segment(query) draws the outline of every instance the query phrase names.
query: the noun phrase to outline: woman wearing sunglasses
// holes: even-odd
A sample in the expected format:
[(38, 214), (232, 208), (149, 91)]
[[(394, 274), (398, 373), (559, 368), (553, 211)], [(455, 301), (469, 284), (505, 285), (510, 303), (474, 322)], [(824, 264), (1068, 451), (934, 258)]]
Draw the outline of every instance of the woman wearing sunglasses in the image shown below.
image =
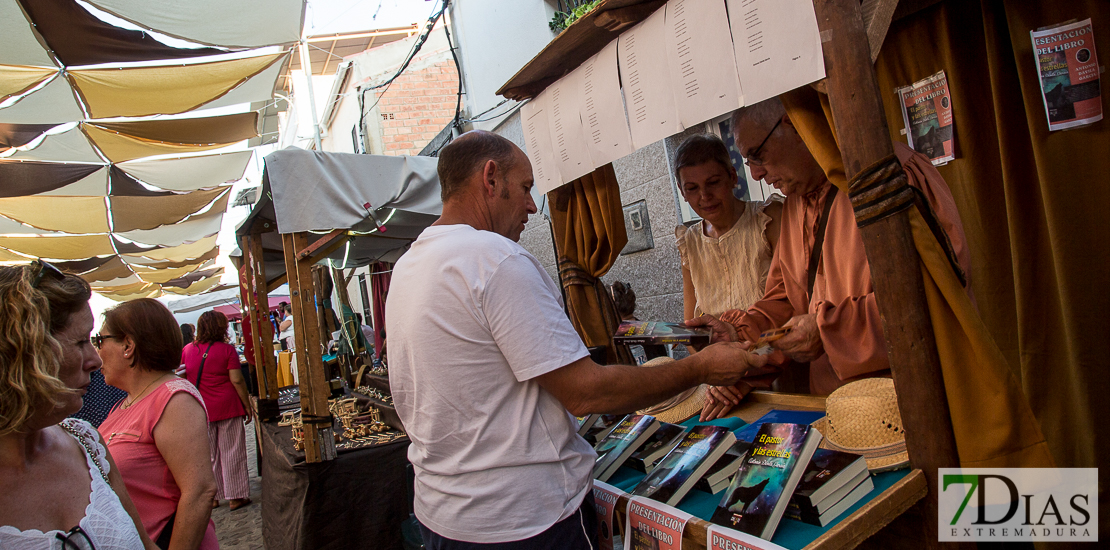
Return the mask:
[(116, 465), (95, 430), (87, 422), (65, 418), (79, 410), (91, 375), (102, 363), (90, 341), (94, 318), (88, 302), (92, 293), (87, 283), (74, 275), (65, 275), (45, 262), (35, 262), (28, 267), (0, 267), (0, 549), (155, 549), (144, 529)]
[(123, 479), (147, 530), (160, 548), (176, 550), (215, 549), (218, 545), (210, 517), (216, 486), (209, 455), (207, 415), (202, 397), (192, 384), (173, 373), (180, 363), (182, 348), (181, 330), (169, 310), (157, 300), (143, 298), (121, 304), (105, 312), (100, 334), (92, 338), (103, 362), (102, 369), (106, 382), (127, 392), (128, 396), (114, 408), (98, 429), (117, 460)]

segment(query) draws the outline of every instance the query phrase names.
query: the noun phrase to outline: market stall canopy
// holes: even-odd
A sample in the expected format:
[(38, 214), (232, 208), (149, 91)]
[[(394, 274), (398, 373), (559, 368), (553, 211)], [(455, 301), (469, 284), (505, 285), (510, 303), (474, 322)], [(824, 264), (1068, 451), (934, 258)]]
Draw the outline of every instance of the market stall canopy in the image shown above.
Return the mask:
[(366, 265), (375, 261), (394, 261), (423, 230), (438, 218), (442, 211), (436, 158), (327, 153), (288, 148), (265, 156), (262, 197), (236, 232), (240, 236), (258, 233), (262, 244), (267, 280), (278, 280), (285, 272), (281, 234), (307, 231), (310, 244), (334, 230), (347, 230), (347, 241), (326, 256), (335, 267), (352, 267)]

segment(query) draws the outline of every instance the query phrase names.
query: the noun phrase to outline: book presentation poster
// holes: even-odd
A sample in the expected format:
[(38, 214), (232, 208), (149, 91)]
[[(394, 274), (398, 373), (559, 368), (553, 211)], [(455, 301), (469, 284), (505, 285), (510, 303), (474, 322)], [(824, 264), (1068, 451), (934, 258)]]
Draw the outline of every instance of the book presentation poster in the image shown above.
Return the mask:
[(614, 523), (614, 511), (618, 498), (624, 492), (617, 488), (603, 482), (594, 480), (592, 491), (598, 516), (598, 525), (599, 533), (598, 540), (600, 550), (613, 550), (622, 548), (620, 533), (616, 531)]
[(945, 72), (942, 70), (934, 75), (897, 90), (906, 128), (907, 141), (911, 148), (929, 158), (934, 165), (942, 165), (954, 159), (954, 140), (952, 102)]
[(625, 546), (626, 550), (680, 550), (682, 533), (686, 523), (694, 516), (675, 508), (643, 497), (635, 496), (630, 498), (626, 511)]
[(1092, 123), (1103, 119), (1099, 70), (1091, 19), (1088, 19), (1043, 30), (1030, 32), (1050, 131), (1060, 130)]
[(781, 546), (748, 534), (730, 529), (717, 525), (710, 525), (707, 534), (707, 550), (787, 550)]

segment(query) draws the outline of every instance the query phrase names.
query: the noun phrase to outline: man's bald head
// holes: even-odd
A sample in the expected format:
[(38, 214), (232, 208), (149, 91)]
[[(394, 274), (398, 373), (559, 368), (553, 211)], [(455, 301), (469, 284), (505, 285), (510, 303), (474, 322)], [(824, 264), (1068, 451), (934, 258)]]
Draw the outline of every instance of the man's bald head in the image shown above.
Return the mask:
[(524, 155), (517, 146), (508, 139), (490, 132), (479, 130), (474, 130), (464, 134), (442, 149), (439, 156), (438, 173), (441, 184), (441, 200), (446, 202), (465, 188), (468, 180), (482, 169), (488, 161), (493, 160), (501, 171), (511, 170), (518, 159), (517, 154)]
[(731, 116), (731, 127), (735, 128), (745, 123), (754, 125), (765, 132), (769, 131), (786, 113), (785, 107), (777, 96), (737, 110)]

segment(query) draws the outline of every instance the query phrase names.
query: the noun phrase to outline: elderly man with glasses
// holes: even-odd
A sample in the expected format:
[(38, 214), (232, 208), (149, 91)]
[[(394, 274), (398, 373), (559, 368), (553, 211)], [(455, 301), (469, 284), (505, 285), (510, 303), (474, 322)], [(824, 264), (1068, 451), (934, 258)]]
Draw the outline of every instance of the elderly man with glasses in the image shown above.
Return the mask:
[[(778, 245), (770, 269), (764, 297), (746, 311), (734, 310), (722, 314), (721, 319), (704, 318), (689, 323), (711, 325), (720, 338), (755, 342), (763, 331), (785, 326), (792, 329), (773, 346), (791, 360), (810, 363), (809, 386), (811, 393), (825, 395), (853, 379), (889, 375), (889, 364), (867, 258), (849, 197), (835, 188), (802, 139), (778, 97), (734, 112), (731, 124), (736, 143), (754, 178), (762, 179), (786, 195)], [(912, 188), (927, 202), (944, 232), (966, 280), (970, 269), (970, 259), (962, 226), (950, 190), (928, 159), (898, 142), (894, 146)], [(766, 387), (780, 373), (772, 372), (733, 387), (713, 388), (701, 418), (710, 419), (726, 413), (752, 387)]]

